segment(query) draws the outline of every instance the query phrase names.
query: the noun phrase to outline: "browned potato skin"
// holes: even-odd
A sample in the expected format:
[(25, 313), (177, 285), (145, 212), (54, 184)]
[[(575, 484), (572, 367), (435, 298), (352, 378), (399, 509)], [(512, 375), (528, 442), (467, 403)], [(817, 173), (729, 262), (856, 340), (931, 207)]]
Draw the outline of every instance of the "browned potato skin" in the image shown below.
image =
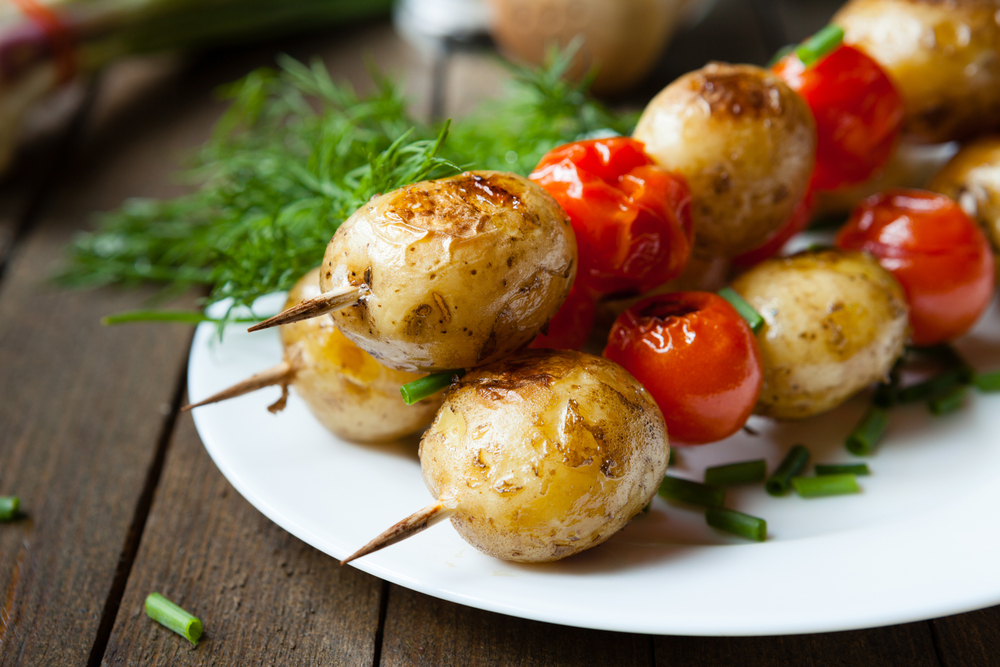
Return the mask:
[(870, 256), (851, 251), (827, 250), (799, 254), (765, 261), (737, 278), (732, 285), (764, 318), (766, 325), (757, 335), (764, 371), (764, 382), (756, 413), (778, 419), (789, 420), (809, 417), (834, 408), (868, 385), (886, 378), (893, 364), (903, 352), (908, 333), (908, 310), (904, 294), (898, 282)]
[(854, 0), (845, 5), (831, 21), (845, 29), (845, 43), (858, 46), (880, 63), (893, 80), (903, 98), (906, 112), (906, 130), (925, 141), (933, 143), (962, 139), (996, 128), (1000, 122), (1000, 7), (995, 0)]
[(633, 135), (659, 164), (684, 176), (690, 186), (695, 230), (695, 254), (704, 257), (731, 257), (758, 246), (786, 222), (805, 193), (815, 161), (816, 139), (815, 124), (807, 104), (772, 72), (753, 66), (712, 63), (701, 69), (682, 76), (659, 93), (644, 110)]
[(494, 557), (521, 562), (542, 562), (560, 559), (600, 544), (620, 529), (653, 498), (666, 469), (669, 451), (665, 423), (659, 409), (643, 387), (619, 365), (600, 357), (572, 351), (533, 350), (470, 373), (450, 388), (434, 423), (422, 439), (420, 453), (423, 475), (430, 490), (445, 506), (458, 508), (451, 521), (462, 537), (476, 548)]
[[(965, 146), (942, 169), (929, 184), (930, 189), (949, 196), (958, 202), (965, 212), (982, 226), (994, 249), (995, 255), (1000, 260), (1000, 135), (980, 138)], [(998, 277), (1000, 277), (1000, 262), (998, 260)]]
[(556, 312), (571, 288), (577, 267), (575, 237), (566, 215), (545, 189), (515, 174), (482, 171), (414, 184), (375, 198), (344, 222), (327, 247), (319, 281), (324, 291), (343, 284), (367, 285), (371, 293), (358, 304), (332, 313), (336, 325), (346, 336), (385, 365), (401, 370), (430, 372), (478, 366), (499, 359), (529, 343)]
[[(395, 440), (419, 432), (430, 424), (441, 403), (439, 396), (429, 398), (410, 406), (403, 403), (398, 387), (423, 376), (386, 368), (342, 335), (327, 316), (284, 325), (280, 330), (286, 358), (297, 368), (292, 388), (306, 403), (316, 418), (329, 430), (343, 439), (356, 442), (382, 442)], [(286, 308), (319, 294), (319, 268), (305, 275), (289, 293)]]

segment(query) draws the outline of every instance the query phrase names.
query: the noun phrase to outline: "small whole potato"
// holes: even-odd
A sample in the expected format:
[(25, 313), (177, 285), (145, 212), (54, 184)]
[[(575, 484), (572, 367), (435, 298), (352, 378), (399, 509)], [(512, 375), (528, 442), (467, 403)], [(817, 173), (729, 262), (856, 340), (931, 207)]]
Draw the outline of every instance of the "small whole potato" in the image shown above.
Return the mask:
[(895, 362), (903, 353), (908, 331), (908, 309), (903, 290), (896, 280), (871, 257), (852, 251), (822, 250), (767, 260), (737, 278), (731, 286), (764, 317), (766, 325), (757, 335), (764, 372), (764, 381), (756, 413), (779, 419), (802, 419), (834, 408), (871, 383), (885, 379)]
[(525, 562), (554, 561), (600, 544), (617, 532), (653, 498), (667, 468), (669, 449), (663, 415), (645, 389), (623, 368), (604, 358), (572, 351), (532, 350), (469, 373), (448, 390), (441, 410), (421, 441), (420, 456), (425, 483), (442, 505), (455, 510), (450, 519), (461, 536), (478, 549), (500, 559)]
[(845, 30), (845, 42), (859, 47), (879, 62), (893, 80), (904, 100), (907, 132), (927, 142), (934, 143), (966, 138), (1000, 126), (1000, 7), (995, 0), (851, 0), (833, 17), (832, 22)]
[(805, 101), (774, 74), (755, 66), (713, 63), (679, 78), (658, 94), (645, 109), (632, 136), (645, 143), (646, 152), (661, 165), (684, 176), (690, 186), (695, 234), (695, 254), (702, 257), (732, 257), (760, 245), (786, 222), (805, 193), (815, 161), (816, 135), (814, 119)]
[(354, 304), (331, 313), (338, 330), (385, 365), (400, 370), (430, 372), (473, 367), (499, 359), (529, 343), (558, 310), (573, 284), (577, 266), (575, 237), (564, 212), (543, 188), (515, 174), (483, 171), (417, 183), (374, 198), (343, 223), (328, 245), (321, 269), (320, 288), (325, 292), (347, 284), (364, 288), (364, 296)]

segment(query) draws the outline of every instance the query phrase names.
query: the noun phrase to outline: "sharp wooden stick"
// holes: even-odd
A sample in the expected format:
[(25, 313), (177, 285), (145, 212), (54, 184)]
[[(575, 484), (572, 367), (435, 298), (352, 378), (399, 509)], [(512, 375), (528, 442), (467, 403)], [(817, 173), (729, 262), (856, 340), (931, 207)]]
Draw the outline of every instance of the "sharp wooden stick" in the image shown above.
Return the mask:
[(339, 287), (297, 304), (264, 321), (250, 327), (248, 331), (252, 332), (320, 316), (345, 307), (355, 304), (369, 292), (367, 286), (362, 284), (358, 286), (350, 285)]
[(199, 402), (181, 408), (182, 412), (188, 411), (196, 407), (225, 400), (246, 394), (268, 386), (279, 385), (285, 387), (293, 381), (296, 369), (291, 362), (284, 361), (279, 364), (217, 393)]
[(449, 517), (458, 508), (445, 506), (445, 504), (439, 501), (417, 512), (394, 525), (354, 553), (341, 561), (341, 565), (345, 565), (353, 560), (377, 551), (412, 536)]

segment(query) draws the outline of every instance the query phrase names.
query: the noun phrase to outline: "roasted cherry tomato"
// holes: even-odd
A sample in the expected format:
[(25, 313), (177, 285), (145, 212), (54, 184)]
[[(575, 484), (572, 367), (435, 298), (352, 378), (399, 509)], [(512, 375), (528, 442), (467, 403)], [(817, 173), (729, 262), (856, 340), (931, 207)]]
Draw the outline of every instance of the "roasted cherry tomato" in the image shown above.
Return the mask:
[(811, 192), (807, 192), (783, 227), (776, 232), (761, 245), (733, 258), (732, 263), (733, 267), (740, 269), (749, 268), (777, 254), (788, 241), (797, 234), (807, 228), (814, 212), (814, 198)]
[(543, 330), (528, 347), (573, 350), (580, 350), (586, 343), (594, 324), (596, 307), (593, 297), (575, 283), (568, 296), (554, 316)]
[(970, 329), (988, 305), (994, 289), (994, 269), (992, 248), (977, 224), (951, 199), (945, 195), (919, 190), (893, 189), (869, 198), (861, 203), (837, 236), (837, 245), (842, 248), (866, 251), (876, 257), (881, 265), (895, 276), (904, 289), (911, 307), (910, 318), (913, 344), (922, 346), (952, 340)]
[(665, 418), (670, 438), (689, 444), (701, 444), (725, 438), (741, 428), (753, 410), (760, 394), (763, 378), (760, 351), (754, 334), (747, 323), (725, 299), (709, 292), (682, 292), (651, 297), (640, 302), (620, 315), (613, 325), (604, 356), (620, 364), (641, 382), (657, 402)]
[(867, 180), (887, 162), (896, 144), (904, 119), (903, 101), (893, 82), (875, 60), (856, 48), (842, 44), (807, 67), (794, 51), (777, 62), (772, 69), (789, 85), (803, 97), (813, 112), (817, 130), (817, 158), (811, 186), (812, 190), (829, 190)]
[(567, 213), (576, 234), (580, 263), (576, 280), (579, 286), (597, 295), (616, 293), (640, 293), (654, 288), (679, 275), (688, 259), (693, 239), (689, 190), (683, 178), (653, 164), (653, 160), (645, 154), (642, 143), (626, 137), (573, 142), (555, 149), (544, 156), (530, 177), (550, 192)]

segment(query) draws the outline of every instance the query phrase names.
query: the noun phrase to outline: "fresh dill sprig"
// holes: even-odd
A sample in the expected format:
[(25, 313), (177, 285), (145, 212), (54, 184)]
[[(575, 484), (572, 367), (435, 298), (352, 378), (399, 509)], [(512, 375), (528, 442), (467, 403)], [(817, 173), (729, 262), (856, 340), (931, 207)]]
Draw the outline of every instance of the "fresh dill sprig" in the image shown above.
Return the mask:
[(635, 117), (610, 112), (585, 96), (586, 83), (572, 83), (565, 78), (573, 51), (551, 52), (547, 65), (538, 70), (516, 69), (513, 89), (506, 100), (455, 124), (429, 125), (410, 118), (398, 85), (374, 73), (375, 91), (360, 97), (349, 85), (335, 82), (319, 60), (308, 66), (285, 56), (279, 70), (259, 69), (223, 91), (232, 102), (184, 178), (198, 187), (190, 194), (169, 200), (130, 199), (117, 211), (101, 216), (95, 231), (78, 235), (69, 248), (68, 264), (57, 278), (62, 285), (80, 287), (155, 282), (175, 293), (196, 285), (209, 290), (205, 305), (232, 298), (224, 323), (234, 317), (234, 308), (250, 307), (259, 296), (289, 289), (300, 276), (320, 262), (327, 244), (341, 222), (373, 196), (421, 180), (449, 175), (464, 169), (501, 169), (527, 175), (545, 152), (558, 145), (596, 131), (630, 132)]

